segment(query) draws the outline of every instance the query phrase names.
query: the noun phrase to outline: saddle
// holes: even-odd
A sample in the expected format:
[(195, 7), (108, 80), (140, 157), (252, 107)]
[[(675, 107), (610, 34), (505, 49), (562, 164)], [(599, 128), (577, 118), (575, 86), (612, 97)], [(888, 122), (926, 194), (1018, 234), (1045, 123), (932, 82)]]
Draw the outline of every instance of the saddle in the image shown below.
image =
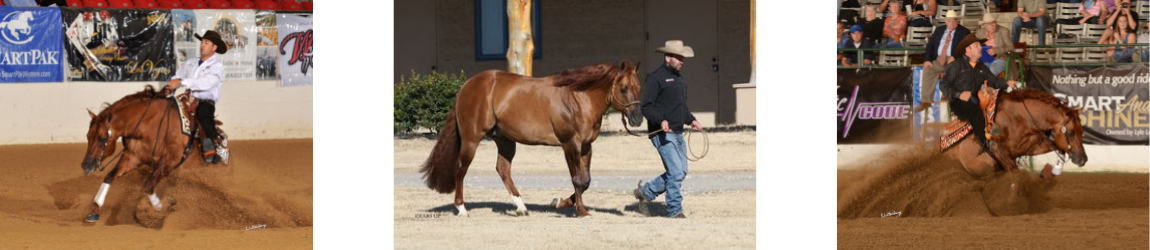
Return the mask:
[[(181, 132), (194, 139), (189, 142), (199, 142), (198, 138), (202, 138), (206, 136), (202, 130), (192, 126), (193, 122), (201, 127), (204, 124), (198, 124), (198, 119), (195, 119), (195, 111), (198, 107), (199, 101), (190, 95), (191, 91), (185, 91), (184, 93), (176, 95), (172, 99), (177, 105), (178, 111), (180, 118)], [(228, 139), (226, 133), (222, 130), (217, 128), (220, 138), (212, 138), (215, 143), (217, 154), (221, 156), (224, 162), (228, 162), (229, 154), (227, 143)], [(224, 124), (218, 120), (213, 120), (217, 127)], [(185, 151), (190, 151), (190, 148)]]
[[(987, 86), (984, 80), (984, 87), (976, 92), (980, 101), (979, 105), (985, 117), (986, 125), (986, 137), (990, 142), (998, 139), (990, 134), (991, 128), (993, 124), (996, 113), (996, 100), (1000, 91), (992, 87)], [(944, 151), (968, 135), (973, 127), (966, 121), (960, 120), (952, 113), (950, 122), (945, 125), (940, 133), (940, 142), (941, 150)]]

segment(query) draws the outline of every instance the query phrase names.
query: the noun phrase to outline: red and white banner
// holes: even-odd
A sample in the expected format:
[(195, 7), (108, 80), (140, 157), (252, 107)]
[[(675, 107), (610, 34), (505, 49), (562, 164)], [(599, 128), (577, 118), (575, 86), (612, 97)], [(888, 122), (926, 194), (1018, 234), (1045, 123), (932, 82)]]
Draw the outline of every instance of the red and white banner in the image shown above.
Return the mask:
[(312, 55), (313, 57), (312, 43), (313, 33), (312, 28), (313, 20), (311, 14), (277, 14), (278, 51), (279, 61), (278, 66), (281, 77), (281, 86), (308, 86), (312, 85), (314, 73)]

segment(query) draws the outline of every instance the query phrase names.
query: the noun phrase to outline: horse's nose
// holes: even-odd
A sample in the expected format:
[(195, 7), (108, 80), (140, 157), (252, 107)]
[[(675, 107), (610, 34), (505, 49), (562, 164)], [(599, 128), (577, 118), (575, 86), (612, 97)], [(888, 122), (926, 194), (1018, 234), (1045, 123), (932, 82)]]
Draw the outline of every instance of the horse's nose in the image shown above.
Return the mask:
[(84, 170), (85, 174), (86, 175), (90, 174), (95, 171), (96, 167), (98, 166), (98, 162), (94, 159), (89, 158), (89, 159), (84, 159), (81, 165), (82, 169)]

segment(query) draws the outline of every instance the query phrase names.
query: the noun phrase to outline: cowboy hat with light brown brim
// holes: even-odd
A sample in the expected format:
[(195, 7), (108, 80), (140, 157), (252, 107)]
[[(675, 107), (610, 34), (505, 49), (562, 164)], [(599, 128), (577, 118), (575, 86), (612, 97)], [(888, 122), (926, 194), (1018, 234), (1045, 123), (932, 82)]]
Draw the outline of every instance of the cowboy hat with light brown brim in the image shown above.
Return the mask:
[(957, 14), (954, 10), (948, 10), (946, 13), (945, 18), (948, 19), (956, 19), (961, 18), (961, 16)]
[(681, 56), (685, 58), (690, 58), (694, 56), (693, 49), (689, 46), (685, 46), (681, 40), (669, 40), (665, 42), (664, 47), (660, 47), (655, 51), (669, 54), (673, 54)]
[(979, 25), (983, 25), (989, 23), (997, 23), (995, 18), (994, 17), (991, 13), (985, 13), (983, 17), (978, 23)]
[(199, 40), (207, 39), (212, 42), (217, 46), (215, 52), (220, 54), (224, 54), (228, 51), (228, 46), (224, 43), (221, 37), (216, 31), (209, 30), (205, 32), (203, 36), (197, 34), (193, 35)]

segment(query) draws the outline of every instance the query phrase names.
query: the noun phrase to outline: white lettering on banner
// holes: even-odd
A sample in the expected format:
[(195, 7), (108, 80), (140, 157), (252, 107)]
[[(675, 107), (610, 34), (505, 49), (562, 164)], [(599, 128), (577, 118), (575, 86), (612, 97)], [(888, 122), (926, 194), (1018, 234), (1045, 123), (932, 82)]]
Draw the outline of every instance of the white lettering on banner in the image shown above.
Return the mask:
[(1066, 101), (1067, 106), (1074, 107), (1081, 107), (1087, 110), (1108, 110), (1121, 111), (1124, 106), (1122, 102), (1126, 100), (1126, 96), (1071, 96), (1061, 93), (1054, 93), (1054, 96)]
[[(849, 98), (842, 98), (838, 99), (838, 115), (839, 119), (845, 122), (843, 130), (842, 138), (847, 138), (851, 127), (856, 118), (866, 120), (897, 119), (907, 119), (910, 111), (910, 105), (905, 102), (858, 102), (857, 97), (859, 86), (855, 86), (853, 92)], [(845, 108), (842, 104), (847, 104)]]
[(0, 52), (0, 65), (59, 65), (59, 61), (57, 59), (57, 55), (61, 52), (57, 51), (49, 51), (45, 52), (41, 50), (31, 50), (22, 52), (14, 51)]
[(1067, 75), (1053, 75), (1052, 80), (1052, 84), (1077, 85), (1084, 88), (1087, 85), (1107, 85), (1116, 86), (1120, 84), (1144, 84), (1150, 82), (1150, 74), (1143, 73), (1136, 75), (1114, 76), (1096, 76), (1092, 74), (1089, 74), (1084, 77), (1075, 74)]

